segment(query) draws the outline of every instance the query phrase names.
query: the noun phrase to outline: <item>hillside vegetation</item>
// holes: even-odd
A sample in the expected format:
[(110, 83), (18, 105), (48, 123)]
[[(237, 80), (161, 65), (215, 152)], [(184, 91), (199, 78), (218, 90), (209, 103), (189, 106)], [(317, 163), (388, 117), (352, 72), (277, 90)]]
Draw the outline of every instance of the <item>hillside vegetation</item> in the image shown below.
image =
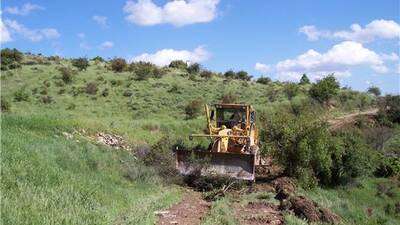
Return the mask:
[[(204, 126), (203, 103), (228, 102), (243, 102), (251, 104), (256, 108), (263, 154), (273, 157), (284, 169), (284, 174), (296, 179), (303, 193), (341, 216), (343, 224), (395, 224), (399, 222), (400, 198), (398, 177), (400, 170), (399, 96), (380, 97), (376, 87), (369, 92), (360, 92), (341, 87), (333, 75), (312, 84), (305, 74), (299, 83), (271, 81), (267, 76), (254, 80), (246, 71), (218, 73), (207, 70), (196, 64), (188, 65), (181, 61), (173, 61), (169, 66), (161, 68), (149, 63), (128, 63), (123, 59), (117, 58), (107, 61), (99, 57), (89, 60), (85, 58), (72, 59), (20, 53), (16, 50), (2, 50), (1, 75), (1, 109), (2, 113), (1, 156), (1, 219), (3, 224), (155, 224), (155, 211), (164, 209), (179, 201), (182, 195), (182, 180), (174, 170), (173, 149), (177, 147), (191, 148), (199, 144), (205, 146), (207, 141), (191, 142), (187, 139), (188, 134), (203, 132)], [(237, 224), (228, 205), (235, 201), (231, 195), (214, 201), (210, 212), (202, 221), (206, 224)], [(352, 112), (366, 110), (372, 108), (381, 108), (376, 118), (358, 118), (354, 123), (337, 130), (330, 130), (325, 120)], [(123, 148), (113, 148), (97, 142), (95, 138), (98, 133), (120, 135), (129, 146), (128, 150)], [(285, 217), (288, 224), (302, 224), (306, 222), (288, 213)], [(373, 213), (369, 214), (368, 208), (374, 208)]]

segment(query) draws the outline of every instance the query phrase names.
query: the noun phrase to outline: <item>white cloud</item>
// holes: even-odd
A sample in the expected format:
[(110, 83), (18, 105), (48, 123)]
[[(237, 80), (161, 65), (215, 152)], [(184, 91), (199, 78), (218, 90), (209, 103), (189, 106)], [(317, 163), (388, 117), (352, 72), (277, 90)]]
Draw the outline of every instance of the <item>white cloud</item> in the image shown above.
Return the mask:
[(390, 54), (381, 54), (381, 56), (382, 60), (387, 61), (397, 61), (399, 60), (399, 56), (395, 53), (393, 52)]
[(8, 30), (8, 29), (4, 24), (1, 18), (0, 19), (0, 35), (1, 33), (0, 39), (0, 43), (4, 43), (12, 41), (12, 39), (9, 31)]
[(136, 2), (128, 0), (124, 6), (123, 11), (128, 14), (125, 18), (129, 22), (145, 26), (168, 23), (178, 27), (191, 24), (209, 22), (216, 18), (217, 14), (217, 6), (220, 0), (178, 0), (170, 1), (161, 7), (154, 4), (152, 0), (139, 0)]
[(45, 9), (41, 6), (35, 4), (27, 3), (20, 8), (18, 7), (7, 7), (3, 10), (6, 12), (11, 14), (24, 16), (29, 14), (33, 11), (38, 10), (43, 10)]
[[(385, 58), (371, 50), (366, 48), (360, 43), (349, 41), (344, 41), (334, 46), (325, 53), (320, 53), (312, 49), (309, 50), (293, 59), (289, 59), (278, 62), (273, 68), (279, 79), (284, 80), (296, 80), (300, 78), (301, 74), (307, 73), (312, 80), (320, 79), (323, 76), (333, 73), (338, 77), (347, 77), (351, 75), (350, 70), (355, 67), (362, 66), (367, 66), (378, 73), (387, 73), (388, 69), (384, 63)], [(394, 59), (395, 55), (387, 55)]]
[(34, 29), (30, 29), (21, 24), (14, 20), (5, 20), (4, 22), (7, 27), (11, 33), (14, 33), (19, 34), (28, 39), (34, 42), (36, 42), (40, 41), (44, 39), (55, 39), (60, 37), (59, 33), (56, 29), (52, 28)]
[(257, 62), (255, 65), (254, 69), (263, 73), (266, 73), (270, 71), (271, 70), (271, 66), (269, 65), (264, 64)]
[(92, 18), (93, 20), (103, 28), (107, 28), (108, 27), (108, 23), (107, 22), (108, 18), (104, 16), (94, 15)]
[(304, 33), (310, 41), (315, 41), (321, 38), (325, 38), (356, 41), (358, 42), (365, 43), (371, 42), (377, 39), (393, 39), (400, 38), (400, 25), (392, 20), (387, 20), (381, 19), (379, 20), (374, 20), (368, 24), (364, 27), (358, 24), (353, 24), (350, 26), (350, 30), (331, 31), (327, 30), (318, 30), (315, 26), (311, 25), (304, 26), (299, 29), (299, 33)]
[(201, 46), (198, 47), (192, 51), (184, 50), (164, 49), (160, 50), (153, 54), (145, 53), (135, 57), (131, 60), (136, 62), (139, 61), (151, 62), (159, 66), (164, 66), (168, 65), (171, 61), (176, 60), (182, 60), (191, 63), (197, 63), (202, 62), (208, 60), (211, 56), (211, 54)]
[(106, 41), (104, 42), (101, 44), (100, 44), (99, 48), (102, 50), (104, 50), (112, 48), (114, 45), (114, 43), (110, 41)]

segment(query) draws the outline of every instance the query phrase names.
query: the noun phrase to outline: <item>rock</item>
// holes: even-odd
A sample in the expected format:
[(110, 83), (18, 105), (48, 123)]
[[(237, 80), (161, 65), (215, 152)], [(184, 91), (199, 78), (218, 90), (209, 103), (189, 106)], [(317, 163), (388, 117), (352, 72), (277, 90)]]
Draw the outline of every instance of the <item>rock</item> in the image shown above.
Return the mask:
[(155, 211), (154, 214), (158, 216), (163, 216), (169, 213), (169, 211)]

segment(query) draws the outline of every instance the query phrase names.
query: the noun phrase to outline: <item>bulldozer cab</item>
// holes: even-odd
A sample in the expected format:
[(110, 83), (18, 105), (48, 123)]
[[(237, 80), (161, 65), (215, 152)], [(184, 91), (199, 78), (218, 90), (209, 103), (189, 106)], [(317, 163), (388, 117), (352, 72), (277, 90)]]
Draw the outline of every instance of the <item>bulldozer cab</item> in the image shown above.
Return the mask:
[(234, 177), (233, 178), (248, 180), (254, 180), (255, 176), (255, 166), (258, 155), (258, 133), (255, 124), (255, 112), (251, 105), (243, 104), (228, 104), (220, 103), (215, 105), (210, 111), (209, 105), (205, 105), (205, 111), (208, 131), (204, 134), (190, 134), (189, 139), (205, 137), (210, 139), (210, 144), (207, 151), (195, 151), (191, 152), (183, 151), (177, 151), (177, 169), (183, 174), (187, 175), (193, 172), (195, 168), (199, 169), (199, 166), (190, 164), (189, 155), (194, 155), (198, 158), (202, 159), (207, 158), (208, 160), (207, 166), (201, 166), (201, 175), (212, 174)]

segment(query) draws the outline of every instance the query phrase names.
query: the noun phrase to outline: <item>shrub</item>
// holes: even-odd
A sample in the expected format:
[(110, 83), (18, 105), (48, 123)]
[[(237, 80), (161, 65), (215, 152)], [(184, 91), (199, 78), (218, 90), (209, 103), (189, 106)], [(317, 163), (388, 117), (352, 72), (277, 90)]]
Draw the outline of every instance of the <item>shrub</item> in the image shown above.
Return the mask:
[(206, 79), (208, 79), (212, 78), (213, 74), (212, 72), (208, 70), (205, 70), (201, 72), (200, 75), (202, 77)]
[(113, 58), (115, 59), (111, 60), (111, 69), (115, 72), (121, 72), (125, 71), (126, 67), (127, 69), (127, 64), (125, 59), (121, 58)]
[(76, 58), (78, 59), (73, 59), (72, 61), (72, 65), (74, 66), (80, 71), (86, 70), (89, 65), (89, 60), (88, 62), (87, 58)]
[(74, 72), (71, 68), (67, 67), (59, 67), (58, 69), (61, 74), (61, 79), (62, 79), (64, 83), (68, 84), (72, 82), (73, 78)]
[(1, 70), (14, 69), (21, 67), (21, 65), (20, 65), (23, 58), (23, 53), (14, 48), (15, 49), (13, 49), (6, 48), (1, 50), (1, 55), (0, 62), (1, 60), (0, 67), (1, 65)]
[(221, 102), (224, 103), (237, 103), (238, 101), (238, 96), (236, 94), (232, 93), (228, 93), (228, 94), (223, 95), (221, 99)]
[(0, 111), (3, 112), (9, 112), (11, 108), (11, 104), (5, 99), (1, 96), (0, 103), (1, 104)]
[(136, 79), (139, 80), (146, 80), (151, 77), (160, 78), (162, 77), (163, 73), (163, 71), (161, 70), (155, 65), (151, 63), (147, 62), (134, 62), (133, 64), (132, 62), (129, 69), (136, 74)]
[(92, 57), (92, 61), (102, 62), (106, 61), (102, 58), (103, 57), (97, 56), (93, 58)]
[(203, 103), (201, 100), (194, 100), (190, 102), (185, 106), (185, 113), (187, 117), (187, 119), (192, 119), (198, 116), (201, 110)]
[(90, 82), (86, 84), (85, 91), (87, 94), (94, 95), (97, 93), (98, 89), (97, 84), (94, 82)]
[(170, 68), (174, 68), (184, 70), (188, 69), (187, 68), (187, 63), (182, 60), (174, 60), (170, 62), (169, 66)]
[(299, 84), (301, 85), (310, 84), (310, 81), (307, 75), (305, 74), (303, 74), (300, 80)]
[(337, 95), (339, 87), (340, 87), (338, 82), (334, 76), (333, 75), (329, 75), (321, 80), (317, 81), (317, 83), (313, 84), (309, 91), (309, 95), (314, 99), (320, 102), (320, 103), (324, 103), (331, 99), (333, 97)]
[(230, 79), (234, 79), (236, 77), (236, 73), (232, 70), (229, 70), (224, 73), (224, 77)]
[(381, 90), (378, 88), (380, 87), (372, 86), (368, 88), (367, 92), (376, 96), (380, 96), (381, 94)]
[(291, 83), (287, 83), (284, 87), (284, 91), (288, 98), (290, 100), (298, 94), (299, 90), (299, 86), (297, 84), (290, 82)]
[(18, 90), (14, 93), (14, 100), (18, 102), (25, 101), (29, 101), (29, 94), (24, 90), (26, 89), (22, 88)]
[(109, 95), (109, 91), (106, 87), (101, 93), (101, 94), (103, 97), (107, 97)]
[(270, 83), (271, 83), (271, 79), (268, 77), (261, 77), (257, 79), (256, 82), (262, 84), (266, 85)]
[(200, 64), (198, 63), (192, 63), (194, 64), (190, 64), (187, 68), (187, 71), (191, 74), (196, 74), (200, 72), (201, 68)]
[(249, 74), (245, 71), (239, 71), (238, 73), (237, 71), (235, 78), (238, 79), (242, 80), (249, 81), (251, 80), (252, 76), (248, 75)]

